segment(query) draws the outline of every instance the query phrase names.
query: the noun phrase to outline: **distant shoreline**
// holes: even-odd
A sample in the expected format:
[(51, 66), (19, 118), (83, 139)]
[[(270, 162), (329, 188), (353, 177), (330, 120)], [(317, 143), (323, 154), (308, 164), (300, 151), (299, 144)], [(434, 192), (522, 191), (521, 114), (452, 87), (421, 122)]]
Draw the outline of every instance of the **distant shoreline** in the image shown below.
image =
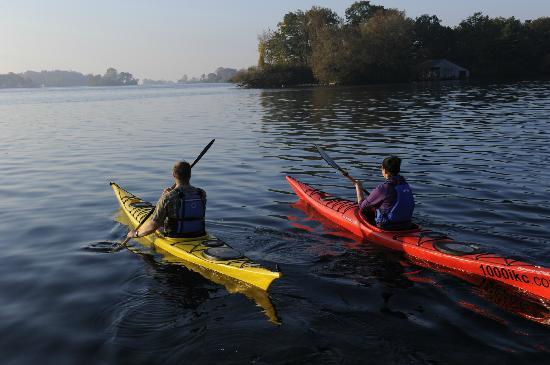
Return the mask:
[(37, 71), (27, 71), (20, 74), (16, 74), (12, 72), (7, 74), (0, 74), (0, 89), (21, 88), (61, 87), (96, 86), (124, 86), (137, 85), (139, 80), (134, 78), (133, 75), (127, 72), (119, 72), (113, 68), (108, 68), (104, 75), (84, 74), (74, 71), (57, 70), (36, 72)]
[(113, 88), (127, 89), (132, 88), (182, 88), (188, 86), (204, 86), (227, 85), (231, 85), (236, 87), (236, 84), (231, 82), (195, 82), (193, 83), (180, 83), (157, 85), (146, 85), (142, 84), (130, 85), (98, 85), (94, 86), (86, 85), (64, 86), (59, 86), (17, 87), (9, 87), (0, 88), (0, 92), (4, 91), (13, 90), (39, 90), (62, 89), (90, 89)]
[[(91, 74), (85, 75), (79, 72), (73, 71), (58, 70), (35, 72), (37, 71), (28, 71), (17, 74), (12, 72), (5, 74), (0, 74), (0, 89), (27, 88), (56, 87), (84, 87), (88, 86), (92, 87), (103, 86), (128, 86), (139, 85), (139, 79), (133, 77), (132, 73), (124, 72), (119, 72), (113, 68), (109, 68), (104, 75), (97, 75)], [(237, 69), (218, 67), (215, 71), (207, 74), (202, 74), (200, 78), (196, 77), (189, 78), (185, 75), (177, 81), (143, 79), (142, 85), (146, 86), (163, 85), (196, 84), (201, 84), (225, 82), (230, 82), (231, 78), (237, 74)]]
[(400, 85), (431, 85), (460, 83), (467, 84), (501, 84), (523, 82), (546, 82), (550, 81), (550, 76), (542, 76), (538, 77), (512, 78), (471, 78), (463, 80), (416, 80), (406, 81), (386, 82), (355, 84), (337, 84), (331, 85), (318, 83), (275, 86), (249, 86), (236, 84), (236, 86), (245, 89), (257, 89), (261, 90), (268, 89), (322, 89), (345, 88), (378, 87), (390, 87)]

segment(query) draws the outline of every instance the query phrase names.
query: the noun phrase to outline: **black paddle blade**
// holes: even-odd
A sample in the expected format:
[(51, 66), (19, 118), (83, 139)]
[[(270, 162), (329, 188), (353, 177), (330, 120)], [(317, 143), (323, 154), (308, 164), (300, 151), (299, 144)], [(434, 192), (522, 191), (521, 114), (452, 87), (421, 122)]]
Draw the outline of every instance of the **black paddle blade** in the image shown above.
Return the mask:
[(347, 171), (343, 169), (331, 158), (328, 155), (322, 148), (316, 145), (314, 145), (318, 152), (325, 161), (331, 166), (336, 169), (340, 171), (345, 175), (347, 175)]
[(192, 168), (196, 163), (197, 163), (209, 149), (215, 141), (215, 139), (212, 139), (209, 144), (205, 147), (199, 155), (191, 165)]
[(116, 246), (120, 245), (120, 242), (106, 241), (100, 241), (98, 242), (93, 242), (89, 244), (82, 248), (84, 250), (94, 252), (105, 253), (109, 253), (114, 252), (114, 248), (116, 248)]
[(120, 251), (124, 249), (125, 247), (126, 249), (126, 244), (122, 245), (123, 244), (119, 244), (115, 246), (110, 250), (110, 252), (115, 253)]
[[(331, 158), (328, 155), (322, 148), (316, 145), (314, 145), (318, 152), (325, 161), (332, 167), (340, 171), (344, 176), (350, 180), (355, 183), (355, 179), (344, 169), (342, 168)], [(362, 189), (365, 194), (369, 195), (369, 192), (365, 189), (364, 188)]]

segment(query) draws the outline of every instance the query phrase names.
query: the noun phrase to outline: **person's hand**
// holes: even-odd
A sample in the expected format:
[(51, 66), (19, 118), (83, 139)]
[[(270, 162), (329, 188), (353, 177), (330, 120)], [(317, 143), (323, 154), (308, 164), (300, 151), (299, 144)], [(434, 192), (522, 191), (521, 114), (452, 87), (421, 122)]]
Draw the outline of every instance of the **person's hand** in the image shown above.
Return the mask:
[(137, 237), (137, 231), (133, 230), (130, 230), (127, 235), (127, 238), (131, 238), (129, 239)]
[(362, 188), (362, 182), (360, 180), (356, 180), (356, 179), (352, 182), (354, 182), (354, 185), (360, 188)]
[(172, 187), (167, 187), (169, 188), (165, 188), (163, 191), (163, 195), (168, 193), (173, 190)]

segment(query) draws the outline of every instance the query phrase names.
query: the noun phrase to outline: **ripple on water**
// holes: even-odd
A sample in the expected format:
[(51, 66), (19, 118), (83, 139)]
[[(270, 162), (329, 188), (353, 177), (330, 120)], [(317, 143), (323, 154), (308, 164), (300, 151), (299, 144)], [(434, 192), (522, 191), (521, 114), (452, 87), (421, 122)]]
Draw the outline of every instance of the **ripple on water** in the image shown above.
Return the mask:
[[(0, 344), (3, 361), (11, 364), (48, 363), (179, 363), (192, 358), (194, 363), (361, 363), (367, 355), (371, 363), (458, 364), (490, 358), (495, 363), (544, 363), (550, 347), (547, 325), (548, 308), (502, 288), (457, 273), (436, 271), (368, 242), (362, 242), (299, 208), (283, 176), (290, 173), (333, 194), (354, 199), (353, 187), (323, 161), (312, 146), (317, 143), (370, 189), (380, 182), (380, 159), (393, 153), (404, 157), (403, 171), (416, 193), (416, 218), (424, 227), (449, 234), (458, 240), (476, 242), (509, 256), (515, 255), (549, 267), (548, 219), (550, 215), (548, 124), (550, 105), (548, 81), (502, 84), (446, 83), (340, 88), (267, 90), (242, 90), (226, 85), (203, 85), (168, 88), (80, 88), (0, 91), (2, 142), (0, 146), (0, 230), (3, 234), (0, 273), (0, 329), (4, 335)], [(217, 142), (193, 170), (193, 182), (208, 191), (208, 230), (269, 268), (278, 264), (284, 274), (262, 298), (222, 285), (169, 260), (159, 252), (132, 241), (128, 250), (108, 254), (100, 250), (123, 238), (127, 229), (113, 221), (118, 207), (107, 182), (114, 180), (151, 202), (157, 200), (163, 188), (171, 183), (170, 172), (174, 160), (192, 160), (213, 137)], [(33, 343), (33, 351), (20, 351), (21, 343)]]

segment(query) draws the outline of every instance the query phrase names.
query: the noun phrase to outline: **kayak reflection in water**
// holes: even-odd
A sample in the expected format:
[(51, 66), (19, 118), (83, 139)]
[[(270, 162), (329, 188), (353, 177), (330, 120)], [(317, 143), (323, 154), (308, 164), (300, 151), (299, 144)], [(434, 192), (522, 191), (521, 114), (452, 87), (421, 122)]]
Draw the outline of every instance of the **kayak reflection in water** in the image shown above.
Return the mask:
[(126, 237), (133, 238), (146, 236), (161, 228), (164, 232), (164, 236), (177, 238), (188, 237), (198, 237), (206, 235), (205, 226), (206, 194), (204, 190), (194, 187), (190, 185), (191, 171), (191, 165), (184, 161), (175, 164), (173, 168), (173, 176), (175, 180), (175, 184), (171, 187), (164, 189), (163, 193), (158, 201), (154, 212), (150, 220), (137, 230), (131, 230)]
[(383, 177), (387, 180), (378, 186), (365, 198), (361, 181), (355, 180), (356, 195), (360, 210), (364, 218), (371, 222), (374, 221), (377, 226), (383, 229), (393, 230), (398, 229), (406, 229), (411, 227), (415, 202), (411, 188), (400, 174), (401, 159), (396, 156), (391, 156), (384, 159), (381, 166), (381, 170)]

